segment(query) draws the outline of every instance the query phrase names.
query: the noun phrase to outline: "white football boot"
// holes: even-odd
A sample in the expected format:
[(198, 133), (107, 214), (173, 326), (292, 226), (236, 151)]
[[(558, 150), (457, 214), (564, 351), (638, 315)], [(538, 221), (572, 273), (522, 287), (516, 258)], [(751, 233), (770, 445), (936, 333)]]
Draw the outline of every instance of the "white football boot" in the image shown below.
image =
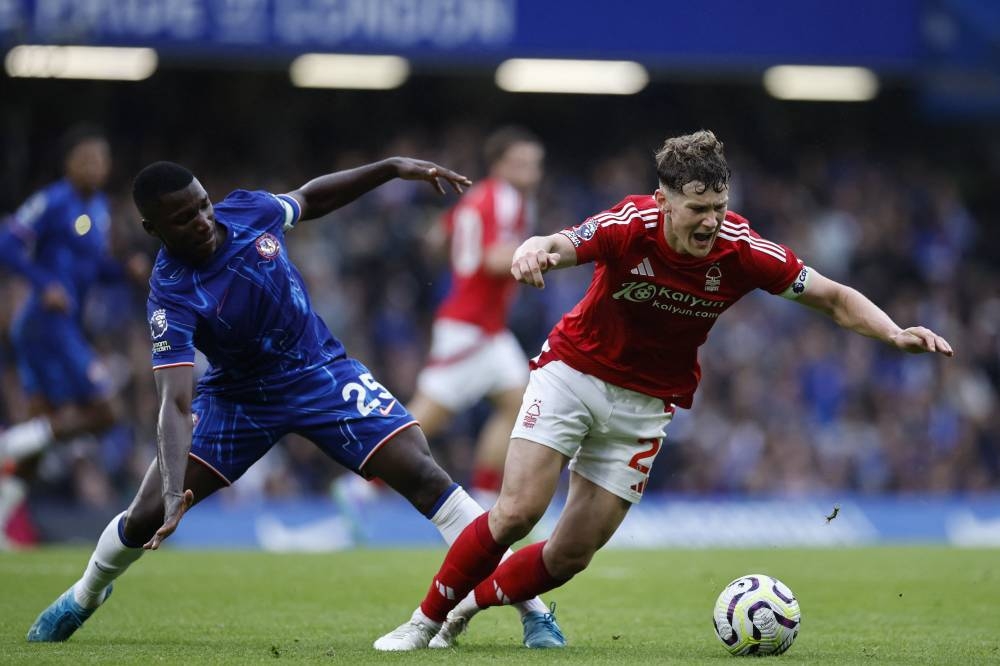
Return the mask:
[(373, 647), (380, 651), (408, 651), (427, 648), (431, 640), (441, 629), (442, 623), (430, 620), (419, 607), (413, 613), (410, 620), (375, 641)]

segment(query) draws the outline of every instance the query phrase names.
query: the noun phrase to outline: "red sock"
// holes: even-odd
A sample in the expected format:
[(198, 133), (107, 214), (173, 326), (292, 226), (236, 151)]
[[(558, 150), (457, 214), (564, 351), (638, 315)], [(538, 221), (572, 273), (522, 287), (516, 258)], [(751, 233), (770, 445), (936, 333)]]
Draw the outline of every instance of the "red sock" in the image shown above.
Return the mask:
[(560, 580), (552, 577), (545, 566), (542, 555), (543, 548), (546, 542), (542, 541), (520, 549), (500, 565), (492, 575), (475, 587), (476, 604), (482, 608), (525, 601), (564, 584), (570, 579)]
[(482, 514), (463, 530), (450, 548), (440, 570), (434, 578), (427, 594), (421, 604), (422, 611), (428, 618), (440, 622), (444, 621), (448, 612), (456, 606), (478, 583), (495, 570), (508, 546), (497, 543), (490, 532), (488, 524), (488, 512)]
[(493, 493), (499, 493), (502, 483), (502, 471), (494, 469), (482, 467), (476, 467), (473, 472), (472, 481), (471, 485), (473, 490), (483, 491)]

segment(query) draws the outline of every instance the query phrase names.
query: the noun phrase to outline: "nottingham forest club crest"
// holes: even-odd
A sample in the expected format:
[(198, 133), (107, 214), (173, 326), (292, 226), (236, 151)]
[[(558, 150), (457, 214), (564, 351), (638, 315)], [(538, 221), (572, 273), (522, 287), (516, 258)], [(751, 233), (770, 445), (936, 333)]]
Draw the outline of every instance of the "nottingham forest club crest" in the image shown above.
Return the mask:
[(704, 290), (707, 292), (718, 292), (721, 285), (722, 272), (718, 264), (712, 264), (706, 273), (705, 279)]
[(269, 233), (264, 233), (256, 239), (255, 244), (257, 251), (264, 259), (271, 260), (275, 258), (280, 253), (280, 245), (276, 237)]

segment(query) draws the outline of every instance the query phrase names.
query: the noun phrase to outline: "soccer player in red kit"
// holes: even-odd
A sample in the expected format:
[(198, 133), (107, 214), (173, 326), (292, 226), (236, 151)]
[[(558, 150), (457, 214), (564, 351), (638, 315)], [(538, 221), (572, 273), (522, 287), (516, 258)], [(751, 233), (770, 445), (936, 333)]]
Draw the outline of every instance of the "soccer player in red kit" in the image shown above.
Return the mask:
[(445, 217), (443, 227), (450, 240), (451, 289), (436, 313), (428, 362), (418, 377), (416, 394), (407, 407), (430, 438), (442, 431), (457, 413), (488, 397), (494, 411), (481, 429), (477, 442), (471, 489), (472, 495), (484, 506), (491, 506), (498, 497), (512, 422), (516, 417), (528, 378), (528, 360), (513, 334), (507, 328), (507, 319), (517, 286), (509, 274), (512, 257), (520, 241), (533, 230), (534, 196), (543, 175), (544, 148), (537, 136), (525, 129), (509, 125), (493, 132), (484, 143), (484, 154), (489, 176), (471, 188)]
[[(839, 325), (911, 353), (934, 352), (953, 355), (949, 342), (924, 327), (901, 328), (860, 292), (826, 278), (802, 262), (788, 247), (760, 238), (743, 217), (727, 211), (729, 172), (720, 141), (709, 131), (667, 139), (655, 157), (659, 186), (653, 194), (629, 196), (612, 208), (558, 234), (527, 239), (515, 252), (511, 271), (517, 280), (541, 288), (545, 271), (590, 262), (596, 264), (592, 284), (581, 302), (557, 324), (532, 365), (531, 377), (512, 434), (500, 497), (492, 509), (468, 526), (451, 547), (424, 600), (405, 624), (374, 642), (378, 650), (410, 650), (425, 647), (436, 633), (458, 633), (480, 608), (520, 601), (560, 586), (582, 570), (616, 530), (631, 506), (639, 501), (675, 407), (689, 408), (700, 377), (697, 352), (717, 318), (743, 295), (758, 287), (829, 315)], [(572, 473), (567, 502), (549, 540), (523, 547), (500, 564), (505, 548), (527, 535), (550, 503), (566, 460)]]
[[(483, 150), (489, 176), (469, 189), (443, 219), (442, 228), (450, 240), (451, 289), (435, 315), (429, 359), (418, 377), (416, 394), (406, 407), (429, 439), (443, 431), (455, 415), (486, 397), (492, 402), (493, 412), (481, 429), (477, 443), (470, 495), (484, 507), (490, 507), (498, 497), (511, 425), (517, 414), (529, 375), (529, 361), (512, 333), (507, 328), (507, 317), (518, 286), (509, 273), (514, 251), (533, 226), (534, 196), (543, 174), (544, 147), (534, 133), (517, 126), (504, 126), (489, 134)], [(530, 648), (553, 648), (565, 645), (565, 638), (552, 612), (540, 598), (528, 598), (514, 605), (523, 624), (523, 644)], [(357, 475), (345, 475), (334, 492), (353, 494), (362, 483), (361, 497), (372, 494), (371, 486)], [(454, 638), (447, 631), (440, 639), (431, 642), (430, 647), (447, 648)]]

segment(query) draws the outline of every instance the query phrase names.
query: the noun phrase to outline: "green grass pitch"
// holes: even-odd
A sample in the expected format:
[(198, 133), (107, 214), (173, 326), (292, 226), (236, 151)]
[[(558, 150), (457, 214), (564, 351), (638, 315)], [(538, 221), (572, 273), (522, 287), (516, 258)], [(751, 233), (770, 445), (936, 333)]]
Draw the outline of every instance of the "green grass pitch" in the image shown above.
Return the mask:
[(927, 547), (891, 547), (841, 550), (609, 551), (599, 553), (588, 571), (545, 597), (558, 603), (558, 617), (571, 645), (563, 651), (530, 651), (520, 647), (521, 628), (514, 610), (501, 608), (479, 614), (458, 649), (382, 655), (371, 649), (372, 640), (405, 620), (425, 591), (444, 550), (360, 550), (329, 554), (272, 554), (253, 552), (162, 551), (145, 555), (118, 583), (114, 595), (69, 642), (61, 644), (27, 644), (24, 635), (37, 613), (77, 578), (90, 552), (83, 549), (52, 549), (0, 554), (0, 663), (48, 664), (253, 663), (495, 663), (499, 661), (584, 664), (733, 663), (711, 630), (711, 611), (716, 596), (730, 579), (756, 571), (778, 577), (791, 587), (800, 601), (804, 621), (797, 641), (778, 663), (862, 664), (866, 663), (979, 664), (1000, 662), (1000, 551)]

